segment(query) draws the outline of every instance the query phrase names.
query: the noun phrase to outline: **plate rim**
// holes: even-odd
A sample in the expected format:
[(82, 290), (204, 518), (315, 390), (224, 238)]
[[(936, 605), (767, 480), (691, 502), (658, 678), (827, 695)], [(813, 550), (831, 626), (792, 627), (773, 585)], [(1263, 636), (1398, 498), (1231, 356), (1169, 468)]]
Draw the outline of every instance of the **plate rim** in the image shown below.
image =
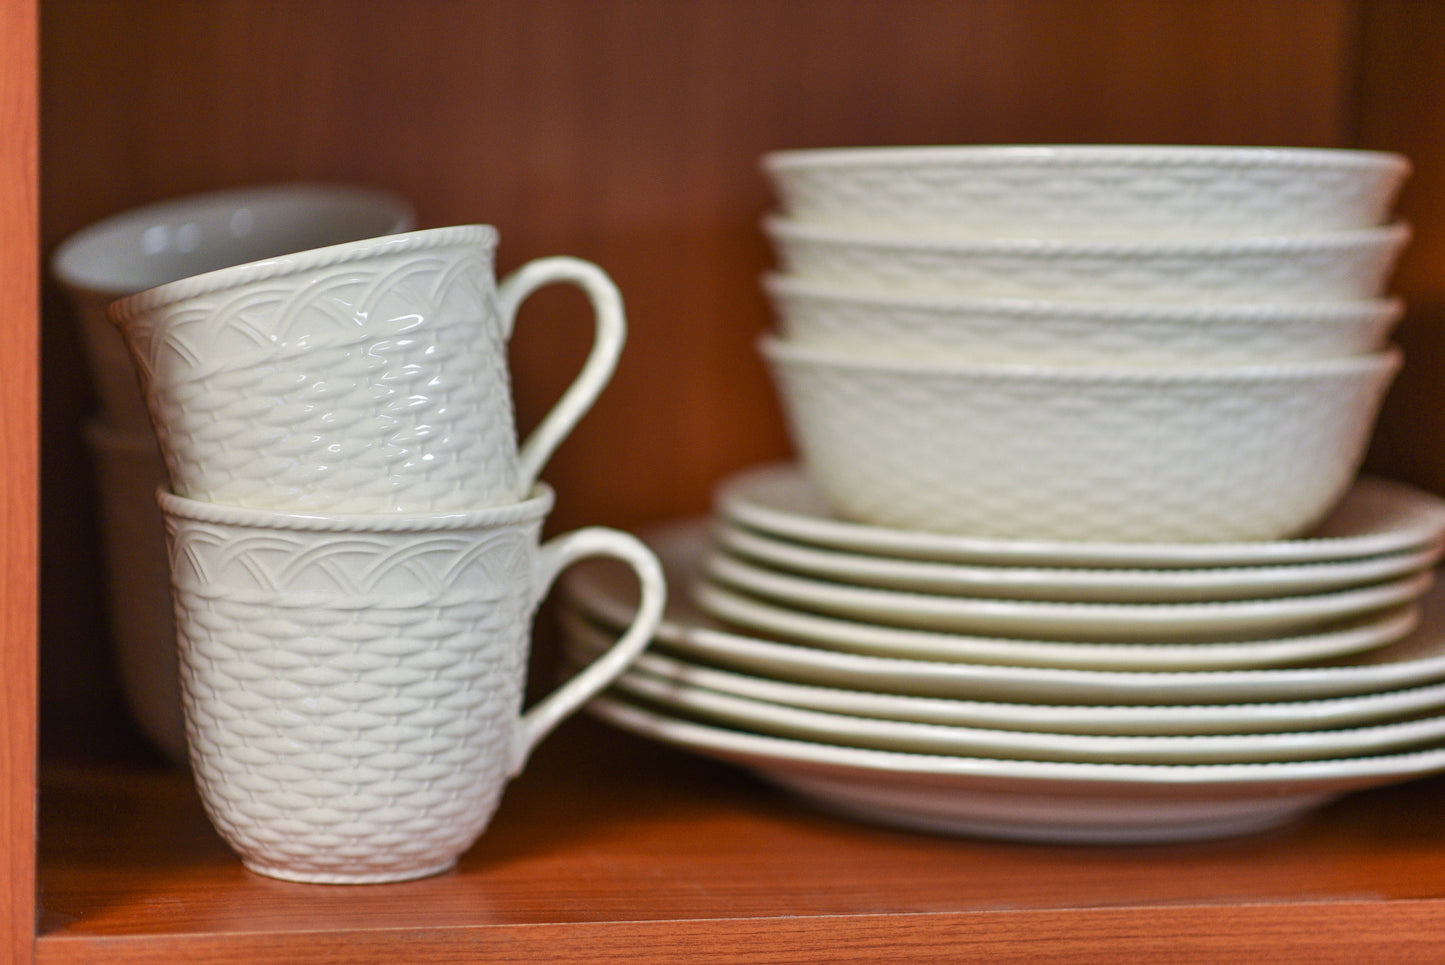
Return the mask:
[(747, 468), (720, 481), (712, 499), (717, 515), (808, 543), (844, 546), (878, 554), (979, 562), (1031, 561), (1043, 565), (1073, 565), (1145, 567), (1192, 567), (1254, 565), (1358, 558), (1418, 547), (1445, 536), (1445, 499), (1398, 481), (1362, 473), (1340, 501), (1380, 492), (1380, 498), (1404, 500), (1419, 520), (1398, 530), (1354, 536), (1306, 537), (1276, 541), (1201, 543), (1140, 543), (1087, 541), (1014, 540), (924, 532), (856, 522), (834, 517), (806, 516), (758, 503), (755, 491), (763, 485), (790, 485), (811, 493), (804, 471), (798, 462), (778, 461)]

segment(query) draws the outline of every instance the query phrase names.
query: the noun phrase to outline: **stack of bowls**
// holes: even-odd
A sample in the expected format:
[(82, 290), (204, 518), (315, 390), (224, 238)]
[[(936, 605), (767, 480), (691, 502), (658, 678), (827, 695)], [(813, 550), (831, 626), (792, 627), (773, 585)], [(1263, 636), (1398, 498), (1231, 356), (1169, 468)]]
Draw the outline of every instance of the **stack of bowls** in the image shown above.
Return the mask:
[[(801, 459), (725, 481), (714, 515), (651, 536), (693, 598), (678, 602), (649, 656), (595, 710), (625, 728), (744, 764), (816, 803), (850, 815), (918, 828), (1025, 839), (1138, 841), (1219, 836), (1269, 827), (1350, 789), (1445, 768), (1445, 598), (1424, 604), (1445, 537), (1445, 503), (1430, 494), (1358, 473), (1381, 402), (1403, 359), (1388, 337), (1403, 308), (1383, 293), (1409, 228), (1389, 220), (1408, 162), (1391, 154), (1338, 150), (1103, 146), (908, 148), (784, 152), (764, 160), (783, 205), (765, 224), (781, 266), (763, 280), (780, 323), (762, 342)], [(622, 583), (595, 569), (570, 581), (569, 648), (580, 659), (602, 645), (633, 610)]]
[(766, 159), (785, 213), (766, 222), (784, 271), (765, 281), (777, 304), (782, 336), (763, 342), (806, 466), (828, 501), (853, 519), (910, 528), (1001, 537), (1172, 541), (1272, 539), (1296, 534), (1322, 518), (1350, 486), (1400, 355), (1385, 342), (1401, 306), (1380, 296), (1409, 228), (1384, 222), (1407, 165), (1401, 158), (1377, 153), (1229, 148), (987, 147), (818, 151), (776, 154)]

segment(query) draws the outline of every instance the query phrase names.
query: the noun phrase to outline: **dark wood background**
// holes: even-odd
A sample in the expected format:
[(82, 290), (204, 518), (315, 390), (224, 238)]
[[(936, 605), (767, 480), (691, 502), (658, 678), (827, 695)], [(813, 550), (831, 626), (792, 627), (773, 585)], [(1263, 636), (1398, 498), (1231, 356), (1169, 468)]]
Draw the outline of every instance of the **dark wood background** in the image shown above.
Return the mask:
[[(1400, 203), (1418, 233), (1395, 284), (1412, 306), (1399, 335), (1408, 364), (1387, 404), (1369, 466), (1445, 493), (1445, 342), (1440, 333), (1445, 310), (1445, 89), (1445, 3), (1381, 0), (562, 0), (47, 0), (42, 3), (42, 253), (88, 222), (139, 203), (223, 186), (288, 179), (333, 179), (386, 185), (415, 201), (423, 226), (479, 221), (499, 226), (502, 271), (536, 256), (567, 253), (594, 260), (614, 275), (628, 302), (631, 338), (616, 379), (546, 472), (561, 495), (552, 530), (593, 523), (631, 527), (707, 509), (713, 485), (727, 472), (787, 453), (788, 443), (753, 341), (772, 322), (756, 281), (771, 259), (757, 222), (773, 202), (757, 165), (767, 150), (807, 146), (998, 142), (1230, 143), (1378, 147), (1410, 153), (1418, 168)], [(143, 753), (120, 708), (104, 637), (92, 486), (79, 431), (92, 406), (71, 318), (54, 285), (45, 287), (42, 621), (42, 744), (49, 755), (111, 756)], [(577, 295), (550, 291), (531, 302), (513, 348), (519, 419), (525, 429), (548, 407), (580, 360), (588, 322)]]

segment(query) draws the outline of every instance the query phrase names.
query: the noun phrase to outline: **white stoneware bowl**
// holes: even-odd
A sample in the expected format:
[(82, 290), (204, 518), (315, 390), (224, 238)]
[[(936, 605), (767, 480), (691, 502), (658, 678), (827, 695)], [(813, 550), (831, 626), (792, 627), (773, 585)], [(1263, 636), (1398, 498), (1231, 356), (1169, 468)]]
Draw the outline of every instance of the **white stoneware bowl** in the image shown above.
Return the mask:
[(1024, 299), (996, 299), (861, 291), (840, 285), (773, 274), (763, 280), (783, 334), (790, 342), (896, 358), (949, 356), (968, 360), (1087, 365), (1260, 363), (1348, 357), (1379, 351), (1401, 318), (1404, 304), (1397, 299), (1285, 304), (1185, 305), (1065, 302)]
[(786, 214), (800, 222), (960, 237), (1010, 234), (1081, 238), (1200, 237), (1245, 234), (1288, 234), (1370, 226), (1383, 222), (1411, 166), (1404, 156), (1380, 152), (1305, 148), (1072, 145), (980, 145), (821, 149), (777, 152), (762, 161)]
[(80, 230), (61, 243), (51, 257), (51, 272), (71, 298), (100, 405), (99, 417), (114, 427), (150, 432), (150, 424), (132, 364), (121, 339), (105, 315), (106, 305), (118, 298), (201, 273), (277, 255), (409, 230), (416, 222), (410, 203), (386, 191), (347, 185), (296, 183), (236, 188), (176, 198), (120, 212)]
[(1105, 301), (1218, 303), (1259, 302), (1310, 302), (1370, 299), (1380, 295), (1411, 232), (1404, 224), (1295, 235), (1255, 235), (1203, 240), (1059, 240), (1030, 237), (998, 237), (961, 240), (820, 226), (771, 216), (763, 223), (784, 271), (798, 277), (850, 285), (863, 289), (986, 297)]
[(826, 501), (848, 519), (909, 529), (1005, 538), (1198, 542), (1277, 539), (1299, 533), (1323, 517), (1350, 486), (1365, 451), (1380, 403), (1402, 361), (1396, 348), (1363, 357), (1287, 364), (1196, 368), (1091, 368), (966, 363), (953, 360), (891, 360), (802, 346), (767, 337), (761, 343), (807, 472)]

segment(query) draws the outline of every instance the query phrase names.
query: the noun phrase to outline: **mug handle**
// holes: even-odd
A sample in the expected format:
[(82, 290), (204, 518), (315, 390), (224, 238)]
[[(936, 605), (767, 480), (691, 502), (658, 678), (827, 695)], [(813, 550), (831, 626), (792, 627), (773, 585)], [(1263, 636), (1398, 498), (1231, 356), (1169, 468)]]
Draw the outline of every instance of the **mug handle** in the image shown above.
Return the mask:
[(536, 745), (564, 720), (619, 676), (651, 641), (663, 617), (667, 590), (662, 568), (655, 554), (636, 538), (623, 532), (602, 527), (589, 527), (551, 539), (540, 548), (534, 570), (535, 600), (540, 601), (563, 570), (580, 559), (599, 556), (616, 557), (629, 565), (638, 576), (641, 592), (637, 614), (626, 632), (581, 671), (523, 713), (513, 732), (508, 765), (508, 777), (514, 777), (522, 770)]
[(577, 377), (547, 415), (535, 428), (519, 449), (520, 486), (524, 492), (535, 483), (543, 467), (555, 450), (592, 406), (612, 376), (626, 339), (626, 324), (621, 294), (608, 275), (592, 263), (572, 257), (560, 256), (533, 260), (515, 270), (498, 284), (498, 295), (503, 339), (510, 339), (521, 303), (539, 288), (556, 283), (570, 283), (580, 288), (592, 304), (595, 318), (595, 334), (592, 349)]

